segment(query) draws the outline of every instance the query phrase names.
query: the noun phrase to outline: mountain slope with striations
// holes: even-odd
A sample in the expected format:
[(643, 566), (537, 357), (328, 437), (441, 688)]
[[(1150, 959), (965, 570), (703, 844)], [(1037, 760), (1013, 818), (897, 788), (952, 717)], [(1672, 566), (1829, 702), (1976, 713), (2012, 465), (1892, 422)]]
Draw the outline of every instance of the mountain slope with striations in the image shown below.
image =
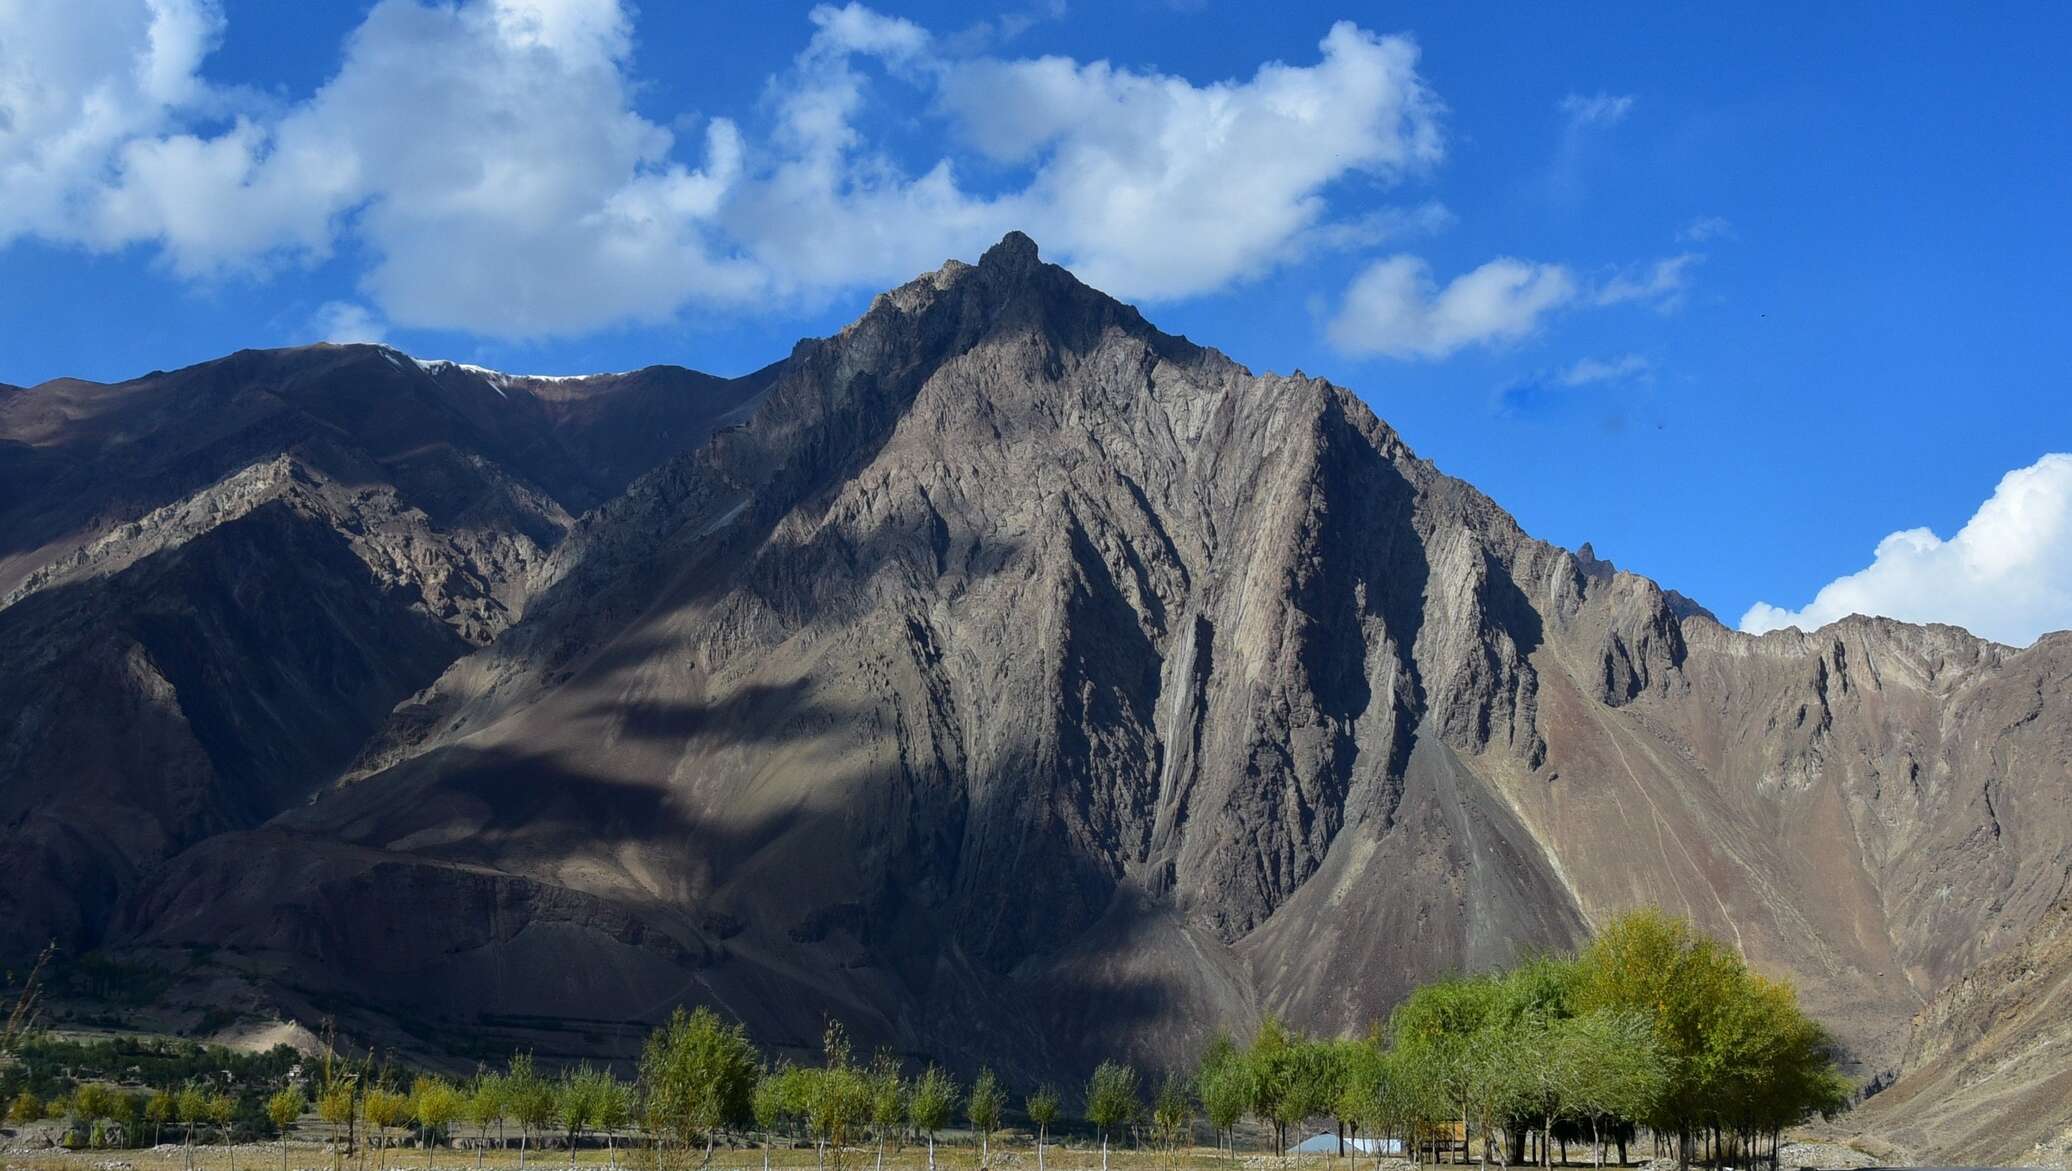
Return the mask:
[(448, 363), (417, 363), (384, 347), (319, 347), (254, 352), (110, 386), (68, 379), (0, 393), (0, 665), (0, 827), (0, 954), (15, 955), (53, 938), (75, 952), (98, 943), (112, 914), (164, 858), (214, 833), (258, 823), (335, 778), (394, 707), (459, 656), (490, 641), (522, 612), (575, 513), (617, 493), (638, 473), (702, 439), (760, 389), (755, 378), (730, 382), (671, 367), (578, 379), (516, 378)]
[(1316, 378), (1256, 375), (1079, 283), (1019, 236), (881, 296), (861, 319), (741, 384), (740, 412), (541, 542), (507, 626), (478, 635), (419, 622), (369, 696), (402, 698), (381, 727), (293, 776), (336, 778), (317, 800), (189, 836), (135, 864), (151, 881), (119, 888), (98, 928), (114, 948), (164, 956), (199, 946), (290, 1013), (339, 1012), (352, 1028), (400, 1019), (419, 1045), (461, 1053), (552, 1035), (567, 1051), (598, 1048), (683, 1000), (719, 1003), (771, 1042), (808, 1046), (831, 1011), (872, 1041), (1033, 1073), (1076, 1070), (1120, 1044), (1162, 1062), (1271, 1011), (1320, 1031), (1358, 1028), (1421, 978), (1575, 943), (1609, 913), (1657, 902), (1737, 945), (1761, 971), (1790, 975), (1867, 1071), (1896, 1066), (1912, 1015), (1940, 989), (2023, 938), (2065, 891), (2072, 849), (2064, 637), (2017, 652), (1953, 629), (1854, 618), (1812, 634), (1739, 635), (1649, 581), (1530, 538), (1490, 499), (1418, 458), (1351, 393)]

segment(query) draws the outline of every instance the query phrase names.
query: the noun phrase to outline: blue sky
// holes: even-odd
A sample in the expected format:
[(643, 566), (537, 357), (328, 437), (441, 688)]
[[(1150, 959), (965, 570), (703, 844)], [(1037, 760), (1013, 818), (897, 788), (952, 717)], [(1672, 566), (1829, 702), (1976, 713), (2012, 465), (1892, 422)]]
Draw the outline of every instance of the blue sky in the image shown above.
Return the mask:
[(2072, 624), (2072, 455), (2072, 351), (2072, 84), (2061, 64), (2072, 8), (2001, 6), (1989, 17), (1924, 6), (1755, 6), (1153, 3), (625, 5), (606, 0), (467, 0), (459, 5), (0, 0), (0, 382), (123, 377), (255, 346), (376, 336), (413, 353), (530, 372), (576, 372), (670, 361), (725, 374), (751, 370), (859, 314), (874, 291), (1023, 226), (1052, 257), (1142, 306), (1151, 319), (1262, 370), (1303, 369), (1355, 388), (1423, 454), (1488, 491), (1537, 535), (1604, 555), (1697, 597), (1731, 623), (1816, 625), (1853, 609), (1962, 624), (2012, 643)]

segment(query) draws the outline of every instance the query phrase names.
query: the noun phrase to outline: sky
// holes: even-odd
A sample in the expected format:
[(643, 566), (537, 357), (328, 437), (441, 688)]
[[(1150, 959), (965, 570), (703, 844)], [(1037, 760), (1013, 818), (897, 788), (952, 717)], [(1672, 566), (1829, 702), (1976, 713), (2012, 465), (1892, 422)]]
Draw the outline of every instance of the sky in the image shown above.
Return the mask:
[(574, 373), (671, 362), (726, 375), (753, 370), (860, 315), (874, 293), (1021, 229), (1084, 279), (1259, 371), (1303, 370), (1354, 389), (1422, 455), (1484, 489), (1539, 537), (1598, 554), (1693, 596), (1745, 630), (1816, 626), (1855, 611), (1958, 624), (2017, 646), (2072, 622), (2072, 73), (2061, 66), (2072, 6), (1522, 4), (1027, 0), (1004, 4), (673, 4), (596, 0), (396, 0), (308, 5), (251, 0), (0, 0), (0, 383), (131, 377), (252, 347), (364, 339), (515, 372)]

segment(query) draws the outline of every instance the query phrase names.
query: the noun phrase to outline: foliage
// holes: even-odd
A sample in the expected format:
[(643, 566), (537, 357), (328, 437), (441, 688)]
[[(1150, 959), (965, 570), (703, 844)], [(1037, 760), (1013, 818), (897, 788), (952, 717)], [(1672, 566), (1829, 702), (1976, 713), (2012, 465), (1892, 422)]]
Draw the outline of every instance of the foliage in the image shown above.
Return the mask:
[(649, 1036), (639, 1068), (650, 1124), (685, 1145), (703, 1136), (709, 1144), (720, 1129), (744, 1129), (753, 1121), (752, 1100), (758, 1073), (757, 1055), (741, 1025), (726, 1025), (713, 1010), (703, 1006), (687, 1014), (680, 1006), (663, 1026)]
[(1141, 1109), (1138, 1089), (1139, 1075), (1133, 1067), (1113, 1061), (1104, 1061), (1098, 1066), (1089, 1080), (1086, 1092), (1086, 1118), (1100, 1129), (1105, 1140), (1106, 1133), (1113, 1128), (1126, 1125), (1135, 1120)]

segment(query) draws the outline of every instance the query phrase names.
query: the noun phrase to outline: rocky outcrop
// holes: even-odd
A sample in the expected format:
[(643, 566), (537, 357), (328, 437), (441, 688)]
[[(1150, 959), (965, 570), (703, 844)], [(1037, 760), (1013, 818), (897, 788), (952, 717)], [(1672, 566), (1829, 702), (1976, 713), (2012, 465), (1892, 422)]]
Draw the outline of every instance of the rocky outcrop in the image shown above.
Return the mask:
[(1982, 962), (1946, 986), (1916, 1014), (1898, 1082), (1865, 1103), (1845, 1124), (1895, 1139), (1920, 1156), (2019, 1165), (2036, 1162), (2037, 1149), (2058, 1140), (2067, 1127), (2067, 1103), (2072, 1094), (2072, 940), (2072, 902), (2058, 902), (2015, 947)]

